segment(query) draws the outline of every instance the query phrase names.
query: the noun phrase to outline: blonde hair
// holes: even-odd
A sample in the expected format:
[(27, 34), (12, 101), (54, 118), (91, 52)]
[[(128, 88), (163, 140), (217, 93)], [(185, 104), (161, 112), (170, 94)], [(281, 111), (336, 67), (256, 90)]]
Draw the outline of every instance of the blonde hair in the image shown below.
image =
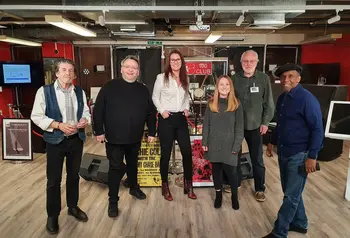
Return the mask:
[(229, 111), (233, 112), (233, 111), (237, 110), (238, 106), (239, 106), (239, 102), (235, 95), (234, 86), (233, 88), (233, 83), (230, 77), (226, 75), (223, 75), (219, 77), (216, 83), (216, 85), (213, 98), (209, 101), (209, 106), (211, 111), (214, 112), (219, 112), (219, 102), (220, 94), (218, 89), (219, 83), (223, 78), (227, 79), (230, 85), (230, 91), (227, 98), (228, 100), (228, 106), (226, 110), (226, 112)]

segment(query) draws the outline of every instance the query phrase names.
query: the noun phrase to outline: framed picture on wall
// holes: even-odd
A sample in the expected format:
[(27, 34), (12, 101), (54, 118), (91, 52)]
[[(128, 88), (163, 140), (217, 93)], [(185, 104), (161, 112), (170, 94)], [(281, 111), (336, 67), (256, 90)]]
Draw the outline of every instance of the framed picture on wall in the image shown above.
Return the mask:
[(25, 161), (32, 161), (33, 159), (32, 145), (31, 134), (31, 119), (9, 118), (3, 118), (2, 149), (2, 160)]

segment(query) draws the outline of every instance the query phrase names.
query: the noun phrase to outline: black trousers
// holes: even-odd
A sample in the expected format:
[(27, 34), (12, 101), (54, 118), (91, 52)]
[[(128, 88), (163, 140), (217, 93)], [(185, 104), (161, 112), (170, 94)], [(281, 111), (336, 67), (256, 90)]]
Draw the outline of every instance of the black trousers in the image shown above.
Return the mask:
[(168, 182), (168, 174), (169, 162), (173, 145), (174, 140), (177, 140), (181, 151), (184, 171), (184, 178), (188, 181), (192, 181), (192, 152), (190, 140), (188, 127), (187, 123), (186, 118), (180, 111), (179, 113), (172, 113), (166, 120), (159, 114), (158, 127), (158, 132), (160, 143), (161, 148), (160, 169), (161, 177), (163, 182)]
[(217, 190), (221, 190), (222, 189), (223, 179), (223, 173), (224, 171), (228, 179), (229, 184), (231, 188), (232, 193), (237, 193), (238, 186), (237, 167), (222, 163), (212, 163), (213, 180), (215, 189)]
[[(248, 145), (248, 147), (253, 168), (254, 183), (255, 189), (256, 192), (265, 191), (265, 167), (263, 159), (262, 138), (260, 134), (260, 128), (253, 130), (245, 130), (244, 132), (244, 136)], [(241, 160), (240, 158), (242, 154), (242, 151), (239, 152), (238, 169), (238, 184), (240, 187), (242, 175), (241, 166), (240, 164)]]
[[(137, 172), (138, 168), (137, 166), (139, 149), (140, 149), (141, 142), (130, 144), (114, 144), (106, 143), (106, 151), (107, 157), (109, 161), (108, 182), (109, 190), (109, 202), (113, 203), (117, 203), (119, 199), (118, 194), (119, 192), (120, 182), (126, 171), (127, 171), (128, 180), (128, 184), (134, 189), (137, 185)], [(124, 157), (125, 155), (126, 165), (124, 163)]]
[(60, 144), (56, 145), (48, 143), (46, 147), (47, 149), (47, 203), (46, 207), (47, 209), (47, 213), (49, 217), (59, 216), (61, 209), (61, 187), (62, 171), (64, 159), (66, 156), (66, 170), (67, 174), (66, 183), (66, 192), (67, 206), (72, 208), (76, 207), (78, 202), (79, 196), (79, 171), (81, 163), (83, 148), (83, 141), (79, 139), (78, 135), (68, 139), (64, 139)]

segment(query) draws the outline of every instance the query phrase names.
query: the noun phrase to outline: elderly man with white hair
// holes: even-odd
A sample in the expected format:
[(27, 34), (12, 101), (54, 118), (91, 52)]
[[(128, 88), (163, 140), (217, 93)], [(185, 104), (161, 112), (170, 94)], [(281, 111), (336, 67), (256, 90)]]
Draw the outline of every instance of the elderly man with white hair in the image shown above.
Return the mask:
[[(262, 202), (266, 200), (265, 191), (265, 168), (263, 160), (262, 139), (262, 135), (266, 134), (268, 129), (268, 125), (274, 114), (274, 105), (271, 86), (269, 77), (264, 73), (256, 69), (259, 60), (256, 52), (252, 50), (246, 50), (241, 57), (241, 62), (243, 71), (236, 73), (233, 77), (233, 81), (237, 96), (243, 106), (244, 114), (244, 136), (248, 146), (253, 167), (253, 171), (255, 190), (255, 197), (257, 201)], [(238, 184), (240, 184), (240, 166), (238, 166), (239, 179)]]

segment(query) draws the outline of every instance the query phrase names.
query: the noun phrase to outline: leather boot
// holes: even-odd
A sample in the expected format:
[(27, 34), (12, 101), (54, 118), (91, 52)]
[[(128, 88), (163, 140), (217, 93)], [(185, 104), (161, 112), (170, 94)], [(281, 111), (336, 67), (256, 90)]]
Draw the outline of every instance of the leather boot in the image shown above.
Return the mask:
[(184, 194), (187, 194), (188, 198), (193, 199), (197, 199), (197, 197), (193, 191), (193, 186), (192, 181), (189, 181), (185, 180), (184, 183)]
[(216, 208), (220, 208), (222, 205), (222, 190), (218, 190), (220, 191), (216, 191), (216, 197), (214, 203), (214, 207)]
[(166, 200), (171, 201), (173, 200), (173, 198), (171, 194), (169, 189), (168, 182), (162, 182), (162, 194)]
[(232, 208), (235, 210), (239, 210), (239, 206), (238, 195), (237, 193), (232, 193), (232, 198), (231, 196), (232, 202)]

